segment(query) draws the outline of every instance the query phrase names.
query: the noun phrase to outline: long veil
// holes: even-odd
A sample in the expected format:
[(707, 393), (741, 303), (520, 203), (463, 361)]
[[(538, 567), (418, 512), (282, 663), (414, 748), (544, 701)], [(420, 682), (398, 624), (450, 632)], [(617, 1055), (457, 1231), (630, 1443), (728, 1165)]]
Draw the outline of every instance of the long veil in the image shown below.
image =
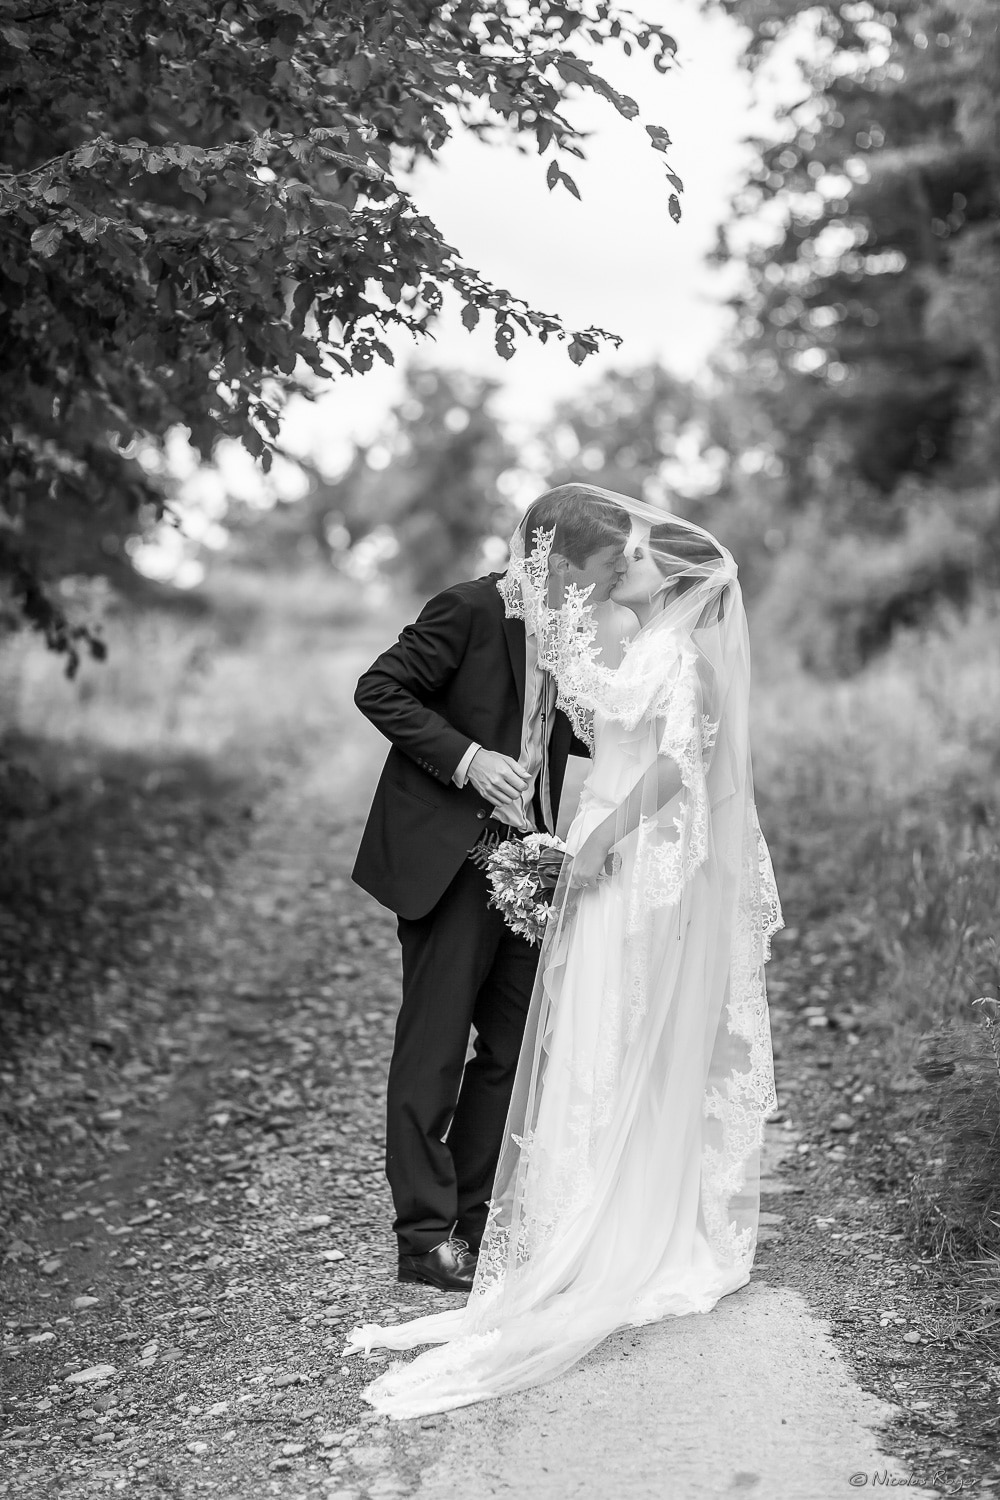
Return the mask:
[[(556, 676), (560, 704), (595, 749), (547, 924), (474, 1285), (466, 1307), (397, 1325), (354, 1329), (347, 1350), (440, 1344), (406, 1365), (395, 1364), (365, 1391), (371, 1405), (398, 1418), (442, 1410), (539, 1383), (563, 1372), (617, 1327), (707, 1310), (748, 1281), (756, 1247), (759, 1206), (759, 1154), (765, 1118), (777, 1107), (763, 967), (781, 914), (768, 852), (756, 817), (749, 740), (750, 655), (746, 619), (734, 559), (708, 532), (663, 511), (592, 485), (574, 485), (580, 504), (611, 501), (630, 513), (635, 537), (654, 555), (663, 583), (646, 626), (618, 635), (621, 613), (589, 607), (585, 590), (555, 590), (547, 562), (553, 536), (516, 532), (501, 589), (508, 614), (523, 614), (537, 635), (540, 661)], [(585, 887), (574, 878), (574, 857), (595, 840), (609, 851), (608, 875)]]

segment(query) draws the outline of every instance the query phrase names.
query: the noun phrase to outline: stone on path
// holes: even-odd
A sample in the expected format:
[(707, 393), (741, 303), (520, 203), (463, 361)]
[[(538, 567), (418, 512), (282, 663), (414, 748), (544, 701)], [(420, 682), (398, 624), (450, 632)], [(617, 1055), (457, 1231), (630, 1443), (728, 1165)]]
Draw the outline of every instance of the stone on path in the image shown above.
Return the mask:
[(106, 1379), (115, 1373), (116, 1367), (110, 1364), (98, 1364), (73, 1373), (66, 1377), (66, 1384), (83, 1384)]

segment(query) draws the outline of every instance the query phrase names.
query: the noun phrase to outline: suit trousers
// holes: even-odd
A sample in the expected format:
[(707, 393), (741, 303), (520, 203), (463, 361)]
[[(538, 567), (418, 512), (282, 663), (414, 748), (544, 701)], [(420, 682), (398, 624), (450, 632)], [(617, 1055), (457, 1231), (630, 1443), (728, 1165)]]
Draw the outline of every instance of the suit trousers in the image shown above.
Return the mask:
[[(386, 1172), (396, 1212), (394, 1227), (402, 1253), (423, 1254), (454, 1232), (477, 1247), (483, 1233), (540, 950), (509, 930), (499, 912), (489, 906), (489, 886), (485, 872), (466, 860), (431, 913), (417, 920), (397, 919), (402, 952), (403, 988), (387, 1088)], [(465, 1064), (472, 1026), (477, 1030), (473, 1057)]]

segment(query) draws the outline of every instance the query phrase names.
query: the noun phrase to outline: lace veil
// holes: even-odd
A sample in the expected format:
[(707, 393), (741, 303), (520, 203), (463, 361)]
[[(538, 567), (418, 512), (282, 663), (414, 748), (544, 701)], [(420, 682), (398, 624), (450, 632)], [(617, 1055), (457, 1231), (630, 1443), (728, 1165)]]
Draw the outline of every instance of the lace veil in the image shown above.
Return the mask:
[[(554, 893), (473, 1290), (466, 1308), (388, 1330), (356, 1330), (359, 1347), (440, 1341), (445, 1345), (375, 1381), (368, 1399), (394, 1416), (443, 1409), (548, 1379), (566, 1369), (616, 1327), (709, 1308), (719, 1297), (747, 1282), (755, 1251), (759, 1205), (759, 1153), (766, 1116), (777, 1107), (763, 969), (781, 914), (771, 864), (755, 811), (749, 739), (750, 656), (746, 618), (734, 558), (710, 533), (674, 515), (595, 486), (573, 485), (577, 505), (612, 502), (627, 511), (634, 528), (625, 554), (652, 553), (645, 625), (614, 598), (602, 605), (549, 569), (555, 534), (519, 526), (500, 588), (508, 615), (521, 615), (536, 632), (540, 660), (556, 677), (559, 704), (594, 750), (593, 763), (567, 839), (568, 857)], [(589, 848), (609, 851), (608, 873), (587, 887), (576, 883), (573, 857)]]

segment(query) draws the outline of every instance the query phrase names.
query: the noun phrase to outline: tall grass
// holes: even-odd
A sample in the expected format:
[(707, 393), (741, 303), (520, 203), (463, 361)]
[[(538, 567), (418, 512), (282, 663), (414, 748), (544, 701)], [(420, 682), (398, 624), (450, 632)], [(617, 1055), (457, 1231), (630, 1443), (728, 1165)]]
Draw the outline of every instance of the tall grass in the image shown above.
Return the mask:
[(329, 733), (344, 704), (338, 651), (344, 638), (378, 630), (369, 607), (356, 587), (326, 571), (266, 575), (221, 568), (190, 608), (141, 610), (112, 601), (102, 622), (109, 655), (104, 663), (86, 663), (72, 682), (66, 680), (60, 660), (27, 631), (8, 637), (0, 654), (0, 731), (8, 735), (8, 747), (29, 742), (69, 755), (103, 750), (169, 758), (189, 754), (232, 762), (235, 769), (279, 752), (292, 755), (316, 733)]
[[(840, 970), (841, 999), (863, 1007), (866, 1035), (877, 1040), (877, 1070), (899, 1090), (883, 1092), (886, 1132), (904, 1138), (909, 1128), (914, 1237), (938, 1250), (1000, 1252), (1000, 1077), (990, 1034), (974, 1001), (999, 992), (1000, 832), (1000, 613), (995, 598), (978, 601), (965, 617), (948, 613), (929, 628), (898, 636), (891, 650), (847, 681), (820, 681), (801, 670), (782, 642), (757, 642), (755, 777), (767, 814), (765, 828), (799, 928), (822, 948), (840, 945), (851, 961)], [(869, 1049), (857, 1048), (854, 1060), (864, 1065)], [(934, 1069), (934, 1058), (957, 1064)]]

